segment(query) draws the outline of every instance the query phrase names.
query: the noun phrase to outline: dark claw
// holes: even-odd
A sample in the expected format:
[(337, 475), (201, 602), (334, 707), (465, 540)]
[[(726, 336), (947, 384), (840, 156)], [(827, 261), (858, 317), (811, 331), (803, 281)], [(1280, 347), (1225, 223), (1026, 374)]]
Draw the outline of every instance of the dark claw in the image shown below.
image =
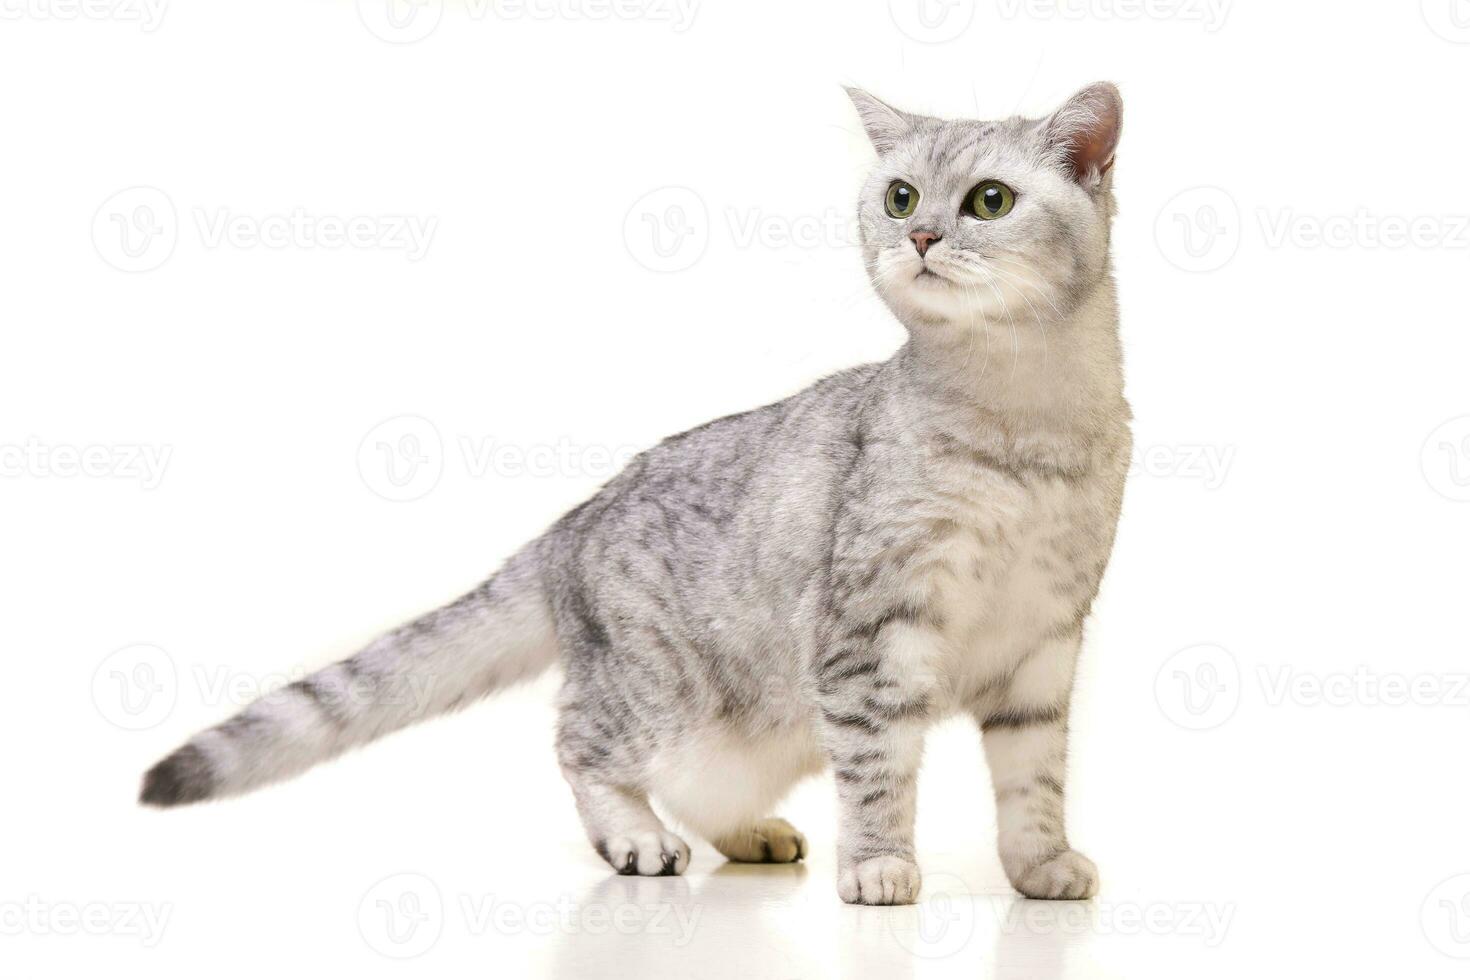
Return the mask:
[(659, 872), (660, 876), (670, 876), (676, 874), (675, 868), (678, 856), (677, 854), (662, 853), (662, 866)]
[(637, 851), (629, 853), (624, 864), (617, 872), (621, 875), (635, 875), (637, 872), (636, 866), (637, 860)]

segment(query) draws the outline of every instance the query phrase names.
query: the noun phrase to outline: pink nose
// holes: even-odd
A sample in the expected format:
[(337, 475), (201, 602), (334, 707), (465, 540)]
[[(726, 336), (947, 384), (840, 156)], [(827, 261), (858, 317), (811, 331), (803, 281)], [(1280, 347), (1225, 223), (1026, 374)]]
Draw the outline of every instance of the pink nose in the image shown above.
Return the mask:
[(922, 231), (918, 231), (910, 234), (909, 236), (913, 242), (916, 249), (921, 257), (925, 256), (931, 244), (940, 240), (941, 236), (932, 232)]

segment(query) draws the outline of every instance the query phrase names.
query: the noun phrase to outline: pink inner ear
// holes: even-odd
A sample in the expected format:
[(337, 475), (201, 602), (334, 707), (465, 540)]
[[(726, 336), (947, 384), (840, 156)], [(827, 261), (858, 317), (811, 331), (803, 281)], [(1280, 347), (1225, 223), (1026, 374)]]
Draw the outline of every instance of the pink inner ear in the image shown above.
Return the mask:
[(1100, 176), (1111, 168), (1116, 150), (1120, 120), (1116, 106), (1106, 105), (1098, 107), (1098, 114), (1088, 128), (1077, 133), (1072, 139), (1071, 162), (1074, 174), (1079, 179), (1085, 178), (1094, 172)]

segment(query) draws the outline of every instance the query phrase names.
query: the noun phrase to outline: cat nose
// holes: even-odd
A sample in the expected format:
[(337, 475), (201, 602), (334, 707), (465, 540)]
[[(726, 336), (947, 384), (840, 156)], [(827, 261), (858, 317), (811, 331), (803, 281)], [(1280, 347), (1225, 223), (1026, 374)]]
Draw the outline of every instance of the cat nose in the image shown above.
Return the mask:
[(916, 231), (909, 235), (918, 253), (921, 257), (925, 256), (930, 245), (941, 240), (941, 236), (935, 233), (926, 231)]

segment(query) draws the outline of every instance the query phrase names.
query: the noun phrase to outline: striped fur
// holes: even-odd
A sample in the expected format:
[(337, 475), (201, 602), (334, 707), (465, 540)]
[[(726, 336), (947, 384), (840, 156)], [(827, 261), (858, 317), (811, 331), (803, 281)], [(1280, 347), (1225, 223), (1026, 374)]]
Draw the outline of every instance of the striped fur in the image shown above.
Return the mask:
[(556, 647), (546, 599), (529, 553), (462, 598), (388, 633), (354, 655), (260, 699), (229, 720), (196, 736), (145, 774), (141, 798), (145, 804), (166, 807), (243, 793), (299, 774), (314, 765), (408, 725), (459, 708), (493, 692), (540, 673), (555, 663)]

